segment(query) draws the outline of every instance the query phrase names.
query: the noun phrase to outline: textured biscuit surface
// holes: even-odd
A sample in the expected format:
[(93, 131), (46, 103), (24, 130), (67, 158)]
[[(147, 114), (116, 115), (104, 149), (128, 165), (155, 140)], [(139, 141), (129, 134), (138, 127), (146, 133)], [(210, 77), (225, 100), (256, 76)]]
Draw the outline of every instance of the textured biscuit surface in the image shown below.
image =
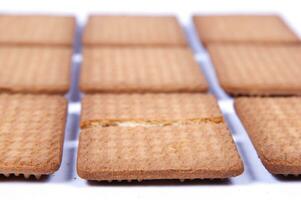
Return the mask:
[(0, 91), (20, 92), (43, 93), (64, 93), (68, 91), (70, 79), (69, 81), (72, 50), (66, 47), (58, 47), (54, 48), (48, 47), (14, 47), (2, 46), (0, 49)]
[(83, 41), (84, 45), (126, 46), (130, 45), (165, 46), (173, 45), (180, 46), (187, 46), (184, 34), (175, 16), (100, 16), (94, 15), (89, 18), (87, 25), (84, 32)]
[(85, 127), (97, 122), (104, 125), (111, 125), (117, 122), (147, 122), (155, 124), (159, 124), (182, 123), (210, 121), (222, 122), (224, 120), (214, 97), (210, 95), (194, 94), (96, 94), (94, 95), (88, 95), (84, 96), (82, 104), (81, 127)]
[(75, 18), (68, 16), (57, 16), (35, 15), (0, 15), (0, 44), (5, 44), (28, 45), (58, 45), (71, 46), (73, 42), (74, 35), (75, 29)]
[(90, 180), (118, 180), (169, 179), (224, 178), (239, 175), (243, 170), (243, 166), (229, 132), (224, 122), (216, 101), (213, 96), (201, 94), (100, 94), (96, 95), (86, 95), (83, 100), (81, 122), (81, 128), (77, 167), (78, 173), (82, 178)]
[(301, 45), (293, 46), (275, 45), (271, 46), (261, 45), (247, 45), (213, 44), (208, 46), (209, 52), (216, 70), (221, 85), (225, 91), (235, 95), (239, 94), (248, 95), (284, 95), (301, 94), (301, 56)]
[(254, 145), (261, 160), (265, 166), (271, 173), (278, 174), (301, 174), (301, 122), (300, 118), (301, 112), (301, 98), (297, 97), (277, 98), (254, 98), (239, 98), (235, 100), (235, 105), (237, 112), (245, 127)]
[(243, 167), (240, 159), (230, 134), (224, 124), (204, 124), (202, 125), (154, 127), (109, 127), (105, 128), (101, 127), (94, 127), (82, 130), (80, 137), (78, 160), (78, 174), (83, 178), (91, 180), (127, 180), (136, 179), (140, 180), (145, 179), (183, 179), (206, 178), (225, 178), (238, 175), (242, 173)]
[(290, 29), (280, 17), (272, 15), (261, 16), (259, 15), (226, 15), (224, 16), (194, 16), (193, 18), (199, 38), (203, 41), (205, 45), (216, 42), (223, 43), (231, 43), (242, 42), (247, 43), (251, 42), (260, 43), (296, 43), (301, 41), (295, 33)]
[(14, 95), (1, 94), (0, 99), (0, 173), (5, 174), (13, 173), (18, 174), (22, 173), (27, 174), (49, 174), (54, 172), (59, 168), (61, 161), (67, 105), (64, 97), (52, 95), (22, 95), (18, 94)]
[(199, 92), (207, 90), (207, 83), (197, 63), (194, 59), (192, 52), (186, 48), (139, 48), (130, 47), (126, 48), (86, 48), (84, 51), (84, 58), (81, 75), (80, 86), (81, 90), (85, 92)]

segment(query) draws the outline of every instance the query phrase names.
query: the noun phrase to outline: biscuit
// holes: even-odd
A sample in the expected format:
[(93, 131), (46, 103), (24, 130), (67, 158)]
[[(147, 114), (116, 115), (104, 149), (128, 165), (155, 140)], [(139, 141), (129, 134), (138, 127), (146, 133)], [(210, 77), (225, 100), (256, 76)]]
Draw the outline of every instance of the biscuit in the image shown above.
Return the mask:
[(229, 132), (224, 122), (216, 101), (213, 96), (200, 94), (98, 94), (84, 96), (82, 106), (81, 129), (78, 153), (77, 170), (80, 177), (90, 180), (134, 180), (157, 179), (185, 179), (226, 178), (239, 175), (243, 170), (243, 165)]
[(36, 15), (0, 15), (0, 44), (27, 45), (53, 45), (72, 46), (74, 38), (76, 21), (74, 17), (68, 16), (58, 16)]
[(193, 19), (196, 29), (198, 35), (200, 39), (206, 47), (210, 43), (216, 43), (214, 42), (223, 43), (289, 43), (299, 43), (300, 39), (287, 25), (279, 16), (271, 15), (226, 15), (214, 16), (194, 16)]
[(12, 95), (6, 94), (1, 94), (0, 99), (0, 173), (8, 176), (11, 174), (19, 175), (23, 173), (26, 178), (34, 174), (37, 178), (41, 175), (54, 173), (59, 168), (61, 161), (64, 136), (65, 123), (67, 111), (67, 103), (63, 96), (49, 95), (28, 95), (16, 94)]
[(158, 179), (185, 179), (226, 178), (239, 175), (243, 170), (243, 166), (230, 134), (224, 124), (205, 124), (201, 125), (179, 126), (153, 127), (109, 127), (105, 128), (101, 127), (94, 127), (82, 130), (80, 136), (77, 168), (79, 176), (85, 179), (92, 180), (135, 180)]
[(162, 125), (160, 126), (175, 124), (184, 124), (208, 122), (219, 123), (223, 123), (223, 118), (215, 99), (212, 95), (196, 94), (186, 94), (181, 94), (101, 94), (85, 95), (82, 101), (81, 128), (86, 128), (94, 125), (109, 126), (132, 123), (133, 124), (139, 124), (151, 126)]
[(212, 44), (208, 46), (208, 50), (216, 70), (218, 78), (223, 89), (227, 92), (233, 95), (297, 95), (301, 94), (301, 67), (300, 69), (301, 61), (301, 46), (297, 45), (296, 46), (290, 45), (250, 45), (244, 44), (240, 45), (228, 44)]
[(93, 15), (89, 17), (83, 36), (83, 44), (95, 46), (95, 45), (108, 46), (169, 46), (186, 46), (187, 44), (184, 33), (180, 25), (175, 16), (113, 16)]
[(239, 98), (235, 100), (235, 107), (237, 112), (245, 127), (262, 162), (269, 172), (276, 174), (295, 174), (293, 175), (301, 174), (301, 122), (300, 118), (301, 110), (301, 98), (299, 97), (257, 98), (248, 98)]
[(88, 93), (99, 92), (123, 92), (127, 93), (136, 92), (140, 93), (149, 92), (203, 92), (207, 91), (208, 86), (199, 66), (195, 60), (190, 49), (186, 48), (168, 48), (152, 47), (148, 48), (134, 47), (124, 47), (122, 48), (85, 48), (83, 54), (84, 60), (81, 70), (80, 87), (81, 91)]
[(28, 47), (0, 46), (0, 91), (28, 93), (65, 93), (68, 91), (70, 83), (70, 70), (72, 50), (67, 47), (58, 47), (54, 48), (48, 47)]

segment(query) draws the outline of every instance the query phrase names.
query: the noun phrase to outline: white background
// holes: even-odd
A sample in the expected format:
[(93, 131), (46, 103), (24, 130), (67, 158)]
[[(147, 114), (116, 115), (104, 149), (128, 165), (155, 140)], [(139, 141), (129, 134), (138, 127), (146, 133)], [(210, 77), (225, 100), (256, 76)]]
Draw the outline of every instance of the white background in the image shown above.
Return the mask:
[[(220, 88), (215, 77), (214, 71), (206, 51), (198, 43), (191, 25), (191, 14), (196, 13), (273, 13), (282, 15), (295, 31), (301, 35), (301, 13), (298, 1), (256, 0), (218, 0), (205, 1), (201, 0), (189, 1), (149, 0), (145, 1), (139, 0), (121, 0), (77, 1), (41, 0), (37, 1), (29, 0), (18, 1), (14, 0), (0, 1), (0, 12), (25, 13), (32, 13), (71, 14), (76, 15), (80, 26), (84, 23), (89, 13), (99, 13), (166, 14), (174, 14), (178, 16), (186, 32), (197, 59), (210, 84), (212, 93), (217, 96), (221, 108), (228, 123), (245, 165), (245, 171), (241, 176), (225, 181), (193, 181), (181, 183), (177, 181), (149, 181), (141, 183), (117, 183), (113, 184), (88, 182), (79, 178), (75, 171), (80, 104), (78, 103), (79, 95), (75, 85), (67, 97), (72, 100), (69, 105), (69, 112), (66, 133), (63, 160), (62, 165), (58, 172), (48, 178), (38, 181), (19, 178), (0, 178), (0, 199), (52, 199), (57, 198), (80, 199), (94, 198), (103, 199), (163, 199), (170, 198), (175, 199), (210, 198), (253, 199), (257, 197), (267, 199), (301, 198), (301, 178), (284, 178), (271, 176), (264, 168), (258, 158), (244, 130), (234, 112), (232, 99), (227, 96)], [(73, 79), (76, 80), (81, 60), (80, 54), (76, 50), (73, 60)]]

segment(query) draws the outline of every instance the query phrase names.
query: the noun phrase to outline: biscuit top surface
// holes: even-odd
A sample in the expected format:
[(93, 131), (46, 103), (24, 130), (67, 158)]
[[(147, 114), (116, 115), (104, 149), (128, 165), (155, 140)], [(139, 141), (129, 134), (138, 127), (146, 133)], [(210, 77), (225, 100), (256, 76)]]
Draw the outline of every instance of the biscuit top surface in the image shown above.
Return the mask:
[(85, 92), (172, 92), (202, 92), (207, 90), (207, 84), (206, 80), (201, 72), (200, 68), (195, 60), (191, 51), (187, 48), (162, 48), (154, 47), (147, 48), (133, 47), (121, 48), (86, 48), (84, 51), (84, 59), (83, 63), (80, 84), (81, 90)]
[(109, 125), (114, 122), (139, 122), (159, 124), (179, 122), (196, 122), (211, 121), (221, 122), (223, 119), (215, 98), (211, 95), (193, 94), (97, 94), (93, 95), (88, 95), (84, 96), (82, 106), (81, 127), (89, 126), (91, 122), (97, 122)]
[(180, 25), (177, 20), (175, 16), (111, 16), (91, 15), (88, 21), (84, 32), (83, 41), (84, 45), (97, 45), (118, 46), (137, 45), (162, 46), (171, 45), (186, 46), (186, 40), (183, 32)]
[(5, 44), (28, 45), (57, 45), (72, 46), (74, 36), (75, 28), (75, 18), (70, 16), (57, 16), (35, 15), (0, 15), (0, 44)]
[(258, 97), (240, 97), (235, 99), (235, 104), (239, 109), (241, 115), (248, 115), (247, 119), (256, 123), (266, 123), (266, 120), (271, 120), (272, 123), (276, 123), (277, 120), (294, 122), (298, 122), (300, 124), (301, 120), (297, 120), (301, 112), (301, 97), (266, 97), (262, 98)]
[(28, 92), (33, 93), (63, 93), (68, 91), (70, 82), (69, 78), (70, 74), (71, 60), (72, 50), (67, 47), (58, 47), (54, 48), (48, 47), (38, 47), (34, 46), (28, 47), (24, 46), (20, 47), (10, 46), (0, 46), (0, 91), (5, 91), (20, 92), (24, 93)]
[(301, 173), (301, 151), (300, 153), (301, 145), (301, 122), (300, 118), (301, 112), (301, 97), (288, 97), (266, 98), (254, 98), (239, 98), (235, 100), (235, 108), (254, 144), (261, 158), (264, 161), (271, 164), (276, 164), (286, 166), (294, 166), (299, 168), (299, 173)]
[(271, 46), (267, 45), (253, 45), (243, 44), (239, 45), (229, 44), (212, 44), (207, 47), (214, 65), (217, 72), (218, 78), (223, 88), (230, 93), (251, 94), (271, 94), (275, 95), (282, 94), (300, 94), (301, 88), (301, 67), (300, 69), (301, 61), (301, 46), (297, 45), (297, 46), (290, 45), (286, 46), (280, 45), (275, 45)]
[(134, 127), (130, 128), (120, 127), (109, 127), (105, 128), (99, 127), (95, 127), (83, 130), (80, 136), (78, 168), (79, 174), (85, 178), (102, 180), (127, 179), (180, 178), (197, 178), (220, 177), (234, 176), (240, 174), (243, 169), (242, 163), (240, 159), (229, 132), (224, 124), (201, 124), (203, 125), (179, 126), (153, 127), (148, 128), (142, 127)]
[(13, 173), (46, 174), (51, 173), (58, 169), (61, 160), (62, 148), (67, 108), (67, 103), (64, 97), (53, 95), (23, 95), (17, 94), (15, 95), (1, 94), (0, 98), (0, 173)]
[(193, 18), (198, 34), (202, 41), (206, 44), (213, 42), (250, 42), (273, 43), (300, 42), (300, 40), (296, 34), (290, 29), (280, 17), (273, 15), (236, 15), (212, 16), (194, 16)]

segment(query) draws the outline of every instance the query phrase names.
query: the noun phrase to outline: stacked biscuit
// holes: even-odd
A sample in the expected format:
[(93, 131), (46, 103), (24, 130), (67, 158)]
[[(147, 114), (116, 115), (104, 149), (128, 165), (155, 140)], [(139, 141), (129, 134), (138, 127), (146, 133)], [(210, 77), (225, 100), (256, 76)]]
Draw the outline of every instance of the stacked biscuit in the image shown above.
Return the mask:
[(301, 110), (301, 98), (297, 96), (301, 94), (301, 49), (300, 40), (278, 16), (247, 16), (233, 15), (231, 16), (195, 16), (194, 20), (198, 34), (201, 39), (208, 50), (216, 70), (221, 86), (224, 90), (235, 97), (235, 108), (245, 127), (252, 141), (259, 156), (267, 170), (274, 174), (292, 174), (296, 175), (301, 173), (301, 122), (300, 118)]
[(81, 128), (78, 152), (77, 170), (80, 177), (90, 180), (104, 180), (108, 181), (117, 180), (171, 179), (226, 178), (238, 175), (243, 172), (243, 166), (231, 136), (224, 122), (216, 101), (212, 95), (206, 94), (207, 88), (207, 83), (199, 68), (188, 45), (183, 32), (176, 18), (172, 16), (106, 16), (94, 15), (89, 18), (83, 34), (83, 63), (81, 69), (80, 88), (85, 94), (82, 101)]
[(0, 102), (0, 173), (6, 176), (13, 174), (18, 175), (23, 174), (26, 178), (32, 175), (39, 177), (44, 174), (50, 174), (56, 171), (60, 166), (62, 154), (67, 104), (63, 94), (67, 92), (70, 84), (69, 76), (75, 25), (74, 17), (60, 16), (22, 15), (0, 15)]

